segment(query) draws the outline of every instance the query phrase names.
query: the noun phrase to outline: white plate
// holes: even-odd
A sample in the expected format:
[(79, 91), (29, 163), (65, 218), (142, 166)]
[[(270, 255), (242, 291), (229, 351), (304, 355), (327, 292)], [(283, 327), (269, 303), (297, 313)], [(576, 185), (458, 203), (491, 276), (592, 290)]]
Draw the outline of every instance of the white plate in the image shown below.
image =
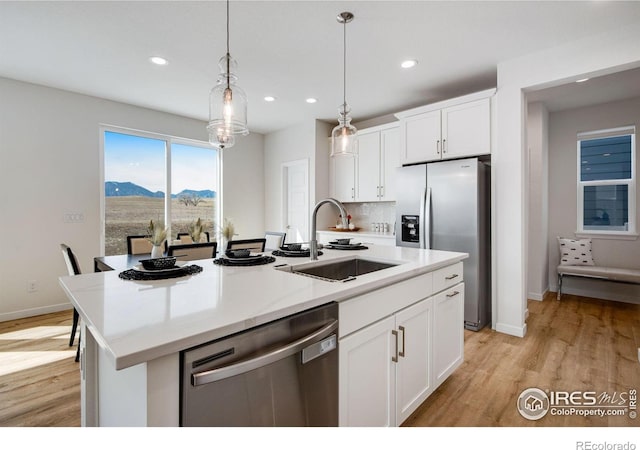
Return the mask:
[(241, 257), (237, 258), (231, 257), (225, 255), (224, 258), (228, 260), (233, 262), (254, 261), (263, 258), (263, 254), (251, 254), (247, 257)]
[(175, 266), (171, 268), (163, 269), (155, 269), (151, 270), (145, 269), (141, 264), (137, 264), (131, 268), (139, 272), (150, 273), (162, 273), (173, 272), (179, 270), (190, 262), (186, 261), (176, 261)]

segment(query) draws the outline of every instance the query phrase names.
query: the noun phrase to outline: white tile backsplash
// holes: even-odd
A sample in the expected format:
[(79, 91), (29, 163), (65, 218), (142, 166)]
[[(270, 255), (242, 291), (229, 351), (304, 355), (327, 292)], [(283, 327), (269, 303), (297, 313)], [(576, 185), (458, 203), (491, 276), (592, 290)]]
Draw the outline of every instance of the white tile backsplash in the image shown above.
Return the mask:
[(365, 202), (361, 203), (344, 203), (346, 210), (352, 217), (351, 222), (362, 230), (371, 231), (371, 223), (387, 223), (389, 227), (389, 231), (393, 231), (396, 218), (395, 213), (395, 202)]

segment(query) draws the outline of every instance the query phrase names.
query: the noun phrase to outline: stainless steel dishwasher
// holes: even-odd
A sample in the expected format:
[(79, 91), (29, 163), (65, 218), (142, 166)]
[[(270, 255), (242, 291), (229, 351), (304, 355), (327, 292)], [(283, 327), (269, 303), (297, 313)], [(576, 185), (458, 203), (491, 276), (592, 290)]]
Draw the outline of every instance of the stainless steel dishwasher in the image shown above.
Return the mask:
[(331, 303), (181, 352), (181, 389), (180, 426), (338, 426), (338, 420), (338, 304)]

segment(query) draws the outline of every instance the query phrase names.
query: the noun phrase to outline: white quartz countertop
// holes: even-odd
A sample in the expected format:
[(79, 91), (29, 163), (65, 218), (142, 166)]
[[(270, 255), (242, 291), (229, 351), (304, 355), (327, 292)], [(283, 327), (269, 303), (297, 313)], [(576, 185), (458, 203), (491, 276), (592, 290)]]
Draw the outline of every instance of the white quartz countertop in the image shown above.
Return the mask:
[(273, 267), (280, 264), (296, 265), (309, 263), (309, 258), (291, 258), (277, 257), (274, 263), (259, 266), (237, 267), (215, 265), (212, 260), (192, 261), (205, 269), (200, 273), (185, 277), (154, 281), (137, 281), (120, 279), (117, 271), (103, 272), (61, 277), (60, 284), (98, 344), (103, 348), (116, 369), (121, 369), (161, 357), (292, 314), (330, 302), (337, 302), (464, 260), (469, 255), (460, 253), (387, 246), (371, 246), (368, 250), (346, 251), (324, 249), (320, 261), (338, 258), (363, 257), (400, 262), (397, 266), (360, 276), (346, 283), (325, 281), (277, 270)]

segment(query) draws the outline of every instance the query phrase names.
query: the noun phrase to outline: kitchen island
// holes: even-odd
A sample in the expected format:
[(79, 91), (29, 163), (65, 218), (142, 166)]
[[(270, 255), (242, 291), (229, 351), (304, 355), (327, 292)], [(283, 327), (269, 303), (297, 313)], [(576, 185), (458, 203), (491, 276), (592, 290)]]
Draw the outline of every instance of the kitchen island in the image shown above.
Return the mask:
[[(359, 276), (347, 283), (329, 282), (276, 269), (280, 264), (297, 265), (308, 263), (306, 258), (278, 258), (271, 264), (247, 267), (219, 266), (208, 260), (192, 262), (204, 268), (201, 273), (181, 278), (155, 281), (133, 281), (120, 279), (115, 271), (60, 278), (60, 283), (82, 320), (81, 374), (82, 384), (82, 423), (86, 426), (179, 426), (180, 352), (187, 349), (293, 314), (335, 301), (340, 305), (340, 340), (346, 340), (380, 319), (392, 317), (395, 313), (450, 287), (434, 280), (433, 273), (459, 266), (467, 254), (396, 247), (371, 246), (368, 250), (355, 251), (324, 250), (319, 262), (356, 256), (392, 262), (398, 265)], [(357, 423), (342, 418), (342, 404), (348, 392), (342, 392), (343, 365), (341, 359), (341, 425)], [(461, 270), (456, 270), (454, 282), (461, 281)], [(462, 335), (462, 319), (454, 328)], [(429, 382), (431, 392), (435, 383)], [(395, 419), (388, 424), (396, 425)]]

